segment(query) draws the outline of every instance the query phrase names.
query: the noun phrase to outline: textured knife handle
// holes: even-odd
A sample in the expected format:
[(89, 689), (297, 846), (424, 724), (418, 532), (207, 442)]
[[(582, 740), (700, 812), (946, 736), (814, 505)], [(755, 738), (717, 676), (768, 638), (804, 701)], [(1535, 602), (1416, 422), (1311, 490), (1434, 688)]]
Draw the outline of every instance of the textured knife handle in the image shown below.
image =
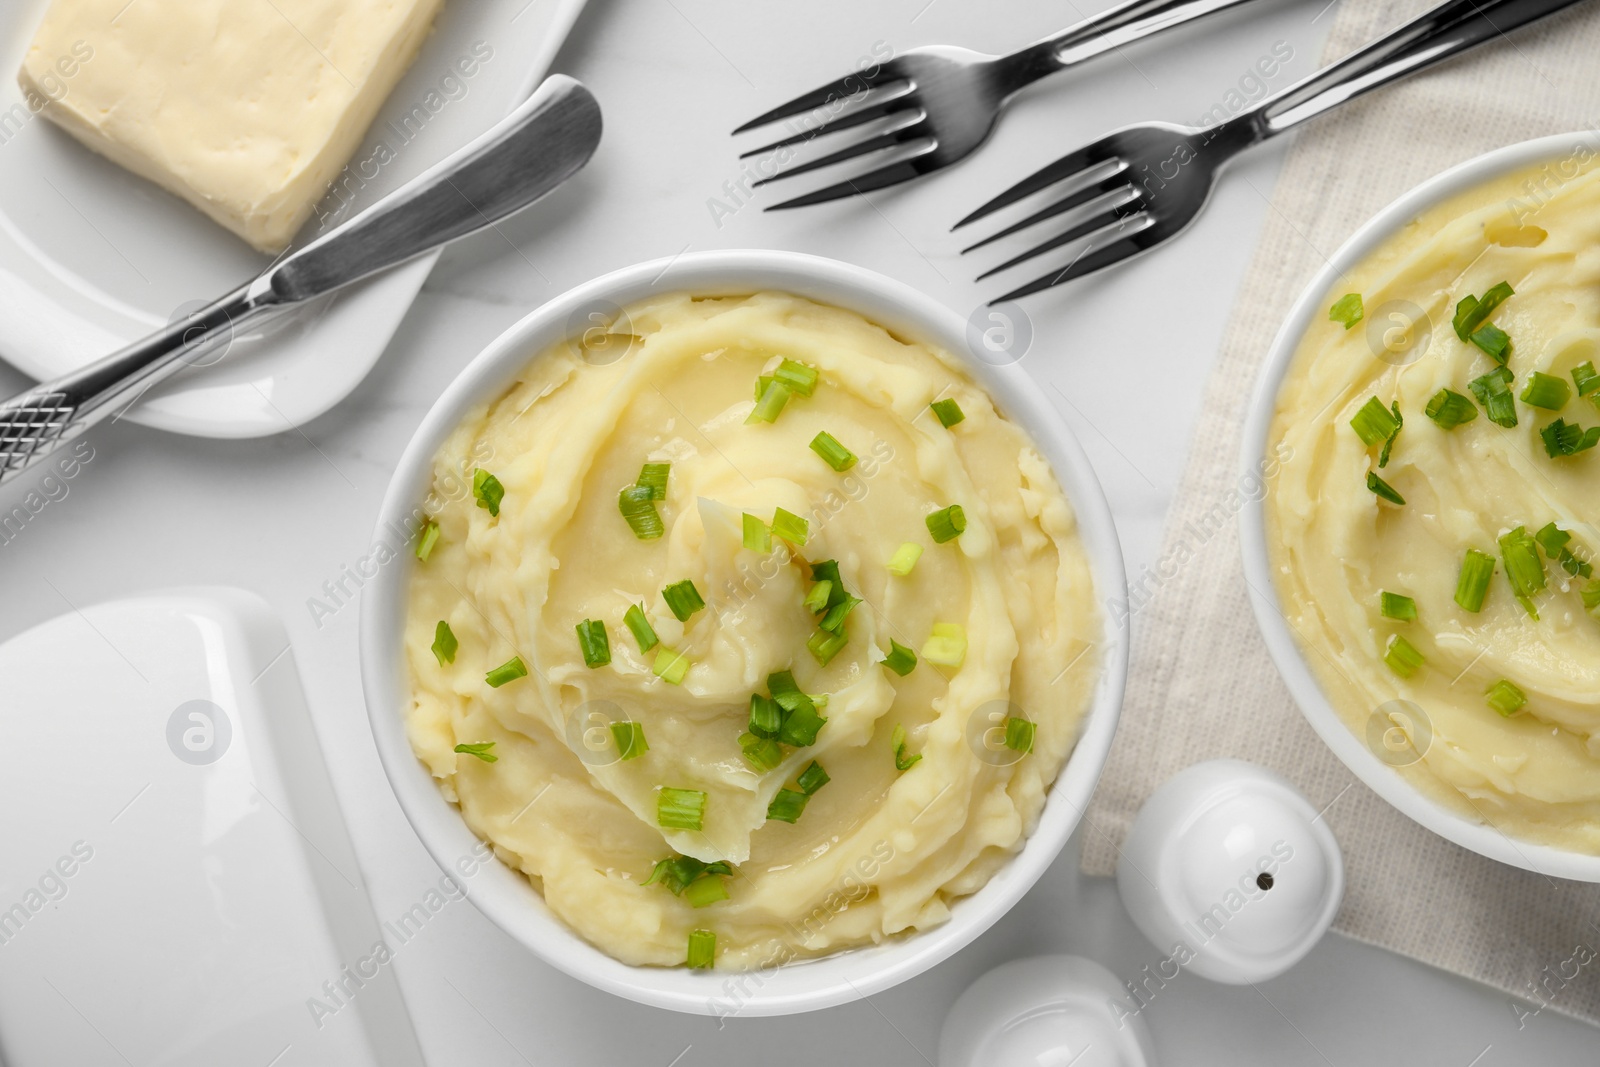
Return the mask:
[(73, 396), (53, 383), (47, 383), (0, 403), (0, 483), (10, 480), (31, 464), (78, 434), (86, 427), (77, 417), (82, 398)]
[(230, 343), (235, 329), (274, 310), (258, 301), (247, 285), (180, 321), (176, 321), (137, 342), (77, 370), (38, 385), (0, 403), (0, 484), (13, 478), (22, 470), (117, 410), (126, 408), (155, 384), (188, 363), (194, 363)]

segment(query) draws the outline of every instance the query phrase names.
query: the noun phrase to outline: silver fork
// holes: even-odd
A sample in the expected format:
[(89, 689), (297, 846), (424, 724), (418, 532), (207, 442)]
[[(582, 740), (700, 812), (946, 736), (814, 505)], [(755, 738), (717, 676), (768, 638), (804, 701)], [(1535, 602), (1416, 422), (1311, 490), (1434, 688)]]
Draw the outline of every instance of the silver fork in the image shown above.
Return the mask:
[(1257, 106), (1205, 129), (1154, 121), (1122, 128), (1045, 166), (956, 223), (956, 230), (1058, 183), (1072, 183), (1065, 196), (962, 251), (967, 253), (1059, 215), (1085, 207), (1083, 216), (1059, 233), (981, 274), (978, 281), (1064, 245), (1085, 241), (1067, 265), (1004, 294), (991, 303), (1015, 299), (1088, 275), (1156, 246), (1189, 226), (1207, 201), (1218, 171), (1236, 154), (1352, 99), (1578, 2), (1574, 0), (1449, 0), (1364, 48), (1261, 101)]
[(892, 185), (946, 167), (970, 154), (988, 137), (1007, 98), (1033, 81), (1153, 34), (1249, 0), (1131, 0), (1008, 55), (996, 57), (958, 47), (934, 46), (911, 50), (802, 95), (740, 126), (733, 135), (826, 107), (835, 113), (816, 125), (739, 156), (742, 160), (882, 119), (890, 120), (881, 132), (753, 183), (756, 187), (862, 156), (916, 143), (917, 149), (862, 175), (769, 207), (773, 210), (810, 205)]

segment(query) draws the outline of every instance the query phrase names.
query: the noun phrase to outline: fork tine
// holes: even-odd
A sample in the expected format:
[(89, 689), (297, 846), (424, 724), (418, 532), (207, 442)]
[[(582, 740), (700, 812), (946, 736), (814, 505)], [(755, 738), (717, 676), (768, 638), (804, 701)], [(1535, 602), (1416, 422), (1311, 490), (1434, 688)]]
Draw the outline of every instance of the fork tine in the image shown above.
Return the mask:
[(755, 181), (750, 187), (754, 188), (816, 170), (850, 159), (897, 146), (922, 135), (926, 127), (920, 117), (917, 121), (879, 135), (871, 137), (824, 156), (790, 168), (772, 176)]
[(1014, 300), (1083, 277), (1120, 262), (1150, 248), (1162, 240), (1162, 236), (1146, 233), (1156, 224), (1149, 215), (1135, 217), (1134, 221), (1141, 224), (1128, 236), (1094, 251), (1092, 244), (1075, 260), (1059, 271), (1041, 277), (990, 301), (991, 305)]
[(1119, 165), (1114, 173), (1120, 173), (1128, 165), (1111, 150), (1109, 136), (1065, 155), (1030, 175), (986, 203), (954, 225), (952, 231), (963, 227), (1042, 189), (1088, 169), (1113, 161)]
[(779, 148), (808, 141), (816, 137), (857, 126), (878, 118), (898, 113), (917, 106), (906, 99), (914, 91), (908, 87), (905, 92), (898, 93), (880, 102), (854, 109), (840, 117), (828, 120), (810, 129), (782, 139), (762, 147), (741, 153), (738, 158), (742, 159), (764, 154)]
[(899, 73), (900, 67), (892, 61), (879, 65), (871, 74), (861, 71), (854, 72), (793, 99), (749, 121), (732, 131), (736, 135), (772, 122), (809, 111), (842, 97), (850, 97), (869, 89), (883, 87), (896, 81), (909, 81)]
[(1092, 184), (1081, 188), (1012, 225), (963, 249), (961, 254), (968, 253), (1044, 220), (1087, 203), (1127, 185), (1121, 174), (1112, 174)]
[(1016, 256), (981, 274), (975, 280), (980, 281), (988, 277), (1078, 239), (1090, 236), (1108, 227), (1143, 213), (1146, 206), (1139, 191), (1131, 186), (1123, 186), (1133, 194), (1110, 205), (1108, 209), (1079, 222), (1035, 247)]
[(930, 145), (908, 157), (853, 179), (848, 179), (831, 186), (764, 208), (769, 211), (802, 207), (833, 200), (890, 186), (912, 179), (923, 173), (916, 165), (916, 160), (933, 152), (936, 146)]

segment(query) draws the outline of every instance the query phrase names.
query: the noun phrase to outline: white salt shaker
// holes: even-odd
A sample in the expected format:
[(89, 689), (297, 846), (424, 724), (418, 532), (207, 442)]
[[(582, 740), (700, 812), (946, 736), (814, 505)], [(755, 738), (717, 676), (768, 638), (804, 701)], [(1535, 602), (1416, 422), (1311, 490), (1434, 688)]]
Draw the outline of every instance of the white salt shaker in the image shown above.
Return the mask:
[(1185, 969), (1220, 983), (1248, 984), (1276, 977), (1302, 959), (1326, 932), (1340, 906), (1345, 878), (1338, 842), (1310, 802), (1280, 775), (1245, 761), (1226, 759), (1191, 765), (1160, 786), (1140, 810), (1124, 845), (1116, 873), (1120, 897), (1133, 920), (1151, 941)]
[(1152, 1063), (1149, 1034), (1141, 1017), (1122, 1011), (1120, 1019), (1112, 1006), (1126, 998), (1126, 990), (1109, 970), (1086, 958), (1069, 955), (1053, 955), (1012, 961), (989, 971), (963, 993), (946, 1016), (939, 1045), (939, 1067), (1121, 1067), (1148, 1067)]

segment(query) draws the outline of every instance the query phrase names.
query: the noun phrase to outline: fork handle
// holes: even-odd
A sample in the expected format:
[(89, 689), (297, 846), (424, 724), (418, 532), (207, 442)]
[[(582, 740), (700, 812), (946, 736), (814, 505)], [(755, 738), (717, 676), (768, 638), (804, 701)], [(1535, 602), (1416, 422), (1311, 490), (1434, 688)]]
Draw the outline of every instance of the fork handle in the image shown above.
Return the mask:
[(1013, 92), (1032, 81), (1146, 37), (1215, 12), (1249, 2), (1245, 0), (1129, 0), (1082, 21), (1057, 34), (1042, 39), (1006, 57), (1011, 64), (1014, 83), (1009, 89)]
[(1247, 132), (1253, 142), (1280, 134), (1349, 100), (1442, 61), (1569, 6), (1579, 0), (1449, 0), (1376, 41), (1271, 96), (1223, 124)]

